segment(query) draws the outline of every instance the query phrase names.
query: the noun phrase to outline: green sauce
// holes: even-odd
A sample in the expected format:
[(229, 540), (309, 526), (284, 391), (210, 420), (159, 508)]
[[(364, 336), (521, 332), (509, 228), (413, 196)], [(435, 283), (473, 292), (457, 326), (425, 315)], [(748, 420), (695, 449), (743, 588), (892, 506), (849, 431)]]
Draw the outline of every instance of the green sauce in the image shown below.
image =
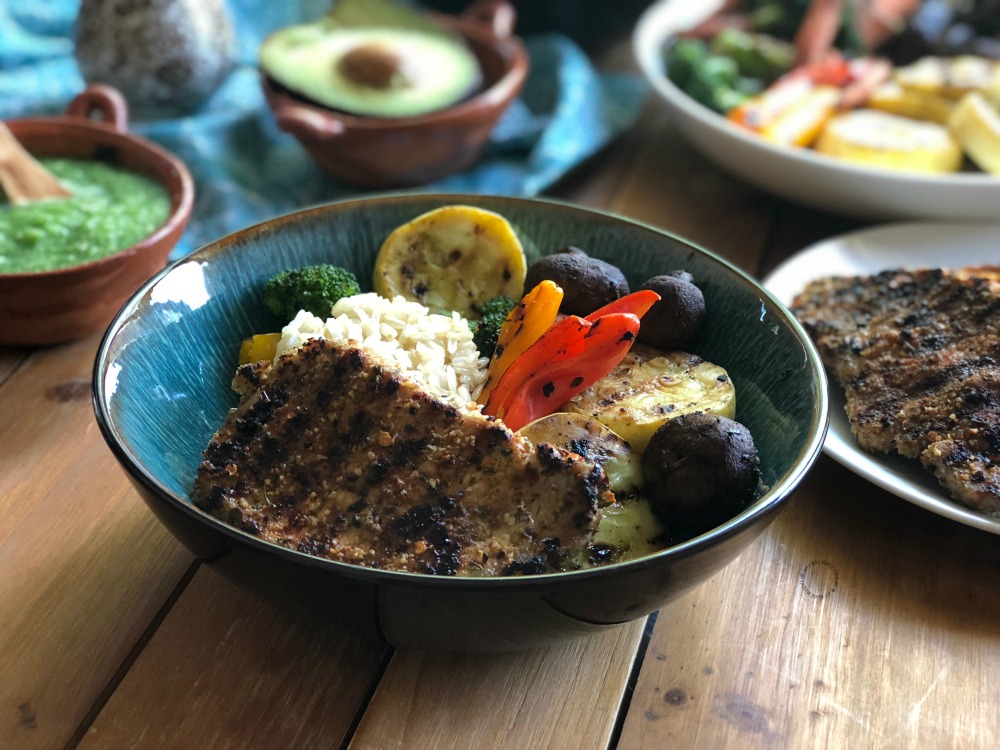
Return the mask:
[(170, 196), (163, 186), (146, 177), (102, 162), (62, 158), (40, 158), (40, 162), (74, 194), (71, 198), (40, 201), (16, 206), (7, 204), (0, 205), (0, 274), (46, 271), (90, 262), (127, 248), (146, 238), (167, 220), (171, 209)]

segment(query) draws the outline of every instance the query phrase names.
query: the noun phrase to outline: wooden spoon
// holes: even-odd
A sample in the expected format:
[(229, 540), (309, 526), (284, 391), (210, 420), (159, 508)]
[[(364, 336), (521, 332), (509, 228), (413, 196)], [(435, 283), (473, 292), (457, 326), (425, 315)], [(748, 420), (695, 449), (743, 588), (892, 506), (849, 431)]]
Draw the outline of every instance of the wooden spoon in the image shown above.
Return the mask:
[(68, 190), (32, 156), (26, 151), (4, 123), (0, 121), (0, 184), (12, 204), (21, 204), (45, 199), (70, 197), (72, 193)]

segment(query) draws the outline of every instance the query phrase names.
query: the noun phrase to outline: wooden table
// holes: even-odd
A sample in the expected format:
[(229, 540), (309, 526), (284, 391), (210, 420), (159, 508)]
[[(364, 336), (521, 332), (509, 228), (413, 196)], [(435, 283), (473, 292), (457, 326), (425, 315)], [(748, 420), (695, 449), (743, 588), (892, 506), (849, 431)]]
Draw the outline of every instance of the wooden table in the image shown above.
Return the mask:
[[(0, 748), (512, 748), (1000, 748), (1000, 538), (961, 525), (897, 499), (823, 456), (771, 528), (726, 569), (653, 616), (594, 637), (536, 651), (495, 655), (446, 655), (397, 649), (279, 605), (265, 604), (194, 558), (160, 526), (130, 486), (97, 431), (88, 384), (98, 339), (42, 350), (0, 349)], [(553, 195), (653, 223), (710, 248), (758, 277), (812, 241), (861, 226), (769, 197), (729, 177), (689, 150), (652, 101), (639, 126), (563, 183)]]

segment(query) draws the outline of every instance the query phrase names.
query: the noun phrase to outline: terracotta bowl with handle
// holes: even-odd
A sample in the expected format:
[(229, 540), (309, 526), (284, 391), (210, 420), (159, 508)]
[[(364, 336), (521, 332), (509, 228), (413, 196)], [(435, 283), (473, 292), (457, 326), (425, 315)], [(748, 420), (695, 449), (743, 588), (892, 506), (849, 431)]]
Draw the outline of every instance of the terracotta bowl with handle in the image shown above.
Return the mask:
[(104, 329), (136, 288), (164, 266), (170, 251), (176, 245), (190, 217), (194, 198), (193, 180), (182, 161), (156, 144), (128, 131), (128, 108), (124, 97), (114, 88), (98, 84), (89, 87), (70, 102), (63, 116), (16, 119), (5, 122), (13, 134), (34, 157), (54, 156), (103, 161), (144, 175), (163, 185), (171, 198), (171, 211), (166, 221), (149, 236), (132, 246), (95, 261), (49, 271), (0, 274), (0, 345), (50, 345), (78, 339)]
[(529, 67), (529, 57), (521, 41), (514, 35), (515, 9), (505, 0), (478, 0), (459, 16), (434, 15), (442, 25), (461, 34), (479, 61), (484, 82), (476, 94), (448, 108), (418, 116), (398, 118), (356, 116), (314, 104), (294, 95), (265, 74), (261, 74), (264, 93), (280, 128), (294, 135), (320, 168), (338, 180), (366, 189), (417, 186), (465, 169), (476, 162), (486, 148), (491, 130), (522, 89)]

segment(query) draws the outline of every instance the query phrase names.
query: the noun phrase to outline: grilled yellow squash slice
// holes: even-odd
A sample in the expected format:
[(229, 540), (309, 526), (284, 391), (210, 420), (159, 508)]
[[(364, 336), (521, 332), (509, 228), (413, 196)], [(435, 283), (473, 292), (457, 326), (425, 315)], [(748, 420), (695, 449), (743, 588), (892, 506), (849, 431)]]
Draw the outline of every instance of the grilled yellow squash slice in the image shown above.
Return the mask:
[(506, 295), (518, 300), (522, 295), (526, 269), (526, 259), (522, 246), (509, 222), (497, 213), (470, 206), (452, 205), (430, 211), (399, 227), (390, 234), (381, 247), (375, 262), (373, 285), (375, 292), (390, 299), (398, 295), (423, 304), (436, 313), (457, 311), (465, 317), (476, 318), (479, 306), (497, 296)]
[(961, 148), (945, 126), (930, 122), (922, 122), (868, 109), (845, 112), (832, 119), (826, 126), (814, 146), (815, 150), (835, 158), (874, 167), (930, 173), (945, 173), (957, 171), (961, 167), (963, 156)]
[(640, 453), (607, 427), (595, 419), (576, 412), (559, 412), (539, 419), (521, 428), (517, 433), (536, 444), (547, 443), (561, 447), (585, 457), (602, 466), (608, 477), (610, 486), (616, 497), (616, 502), (603, 506), (593, 543), (611, 546), (617, 550), (618, 560), (627, 560), (653, 553), (663, 547), (666, 529), (654, 514), (648, 501), (639, 495), (642, 487), (642, 473)]
[(642, 452), (657, 428), (672, 418), (686, 413), (701, 412), (734, 418), (736, 405), (735, 389), (725, 370), (694, 355), (682, 352), (661, 352), (650, 347), (635, 345), (619, 365), (606, 376), (563, 406), (563, 410), (574, 411), (595, 418), (623, 438), (638, 451)]
[(613, 503), (601, 509), (601, 515), (593, 541), (597, 544), (603, 544), (618, 548), (620, 555), (619, 560), (629, 560), (656, 552), (665, 546), (666, 529), (654, 514), (648, 501), (642, 497), (622, 502)]
[(865, 104), (869, 108), (912, 119), (946, 124), (955, 104), (954, 100), (933, 92), (902, 88), (897, 82), (890, 81), (875, 89)]
[(254, 335), (243, 340), (240, 348), (238, 360), (239, 365), (254, 363), (263, 360), (274, 360), (277, 347), (281, 337), (281, 333), (266, 333)]
[(1000, 174), (1000, 115), (981, 94), (972, 93), (965, 96), (956, 106), (949, 121), (949, 126), (952, 134), (972, 161), (985, 171), (994, 174)]
[(620, 437), (594, 418), (575, 412), (558, 412), (536, 420), (521, 428), (517, 434), (524, 436), (536, 444), (549, 443), (578, 454), (601, 465), (608, 477), (611, 489), (619, 499), (637, 495), (642, 487), (641, 455)]
[(894, 75), (895, 82), (905, 89), (936, 94), (956, 101), (971, 92), (983, 92), (995, 86), (1000, 77), (1000, 62), (988, 58), (971, 55), (963, 55), (950, 58), (928, 56), (920, 59), (910, 65), (899, 68)]

